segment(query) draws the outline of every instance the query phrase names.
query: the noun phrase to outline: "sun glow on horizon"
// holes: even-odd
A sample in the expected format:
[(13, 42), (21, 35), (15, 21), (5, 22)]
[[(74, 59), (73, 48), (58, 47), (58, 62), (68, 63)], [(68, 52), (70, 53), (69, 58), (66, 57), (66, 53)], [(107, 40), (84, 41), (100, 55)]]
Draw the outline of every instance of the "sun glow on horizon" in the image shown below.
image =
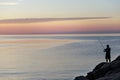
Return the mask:
[(115, 1), (111, 0), (93, 0), (93, 3), (92, 1), (84, 0), (74, 0), (76, 1), (70, 0), (26, 0), (6, 0), (4, 1), (0, 1), (0, 11), (1, 9), (0, 18), (0, 34), (52, 34), (52, 33), (56, 34), (60, 33), (62, 34), (66, 33), (70, 34), (79, 33), (119, 33), (120, 31), (120, 8), (120, 1), (114, 0)]
[(87, 33), (102, 32), (100, 33), (110, 31), (111, 33), (111, 31), (115, 32), (119, 30), (120, 30), (119, 25), (120, 27), (120, 24), (118, 20), (114, 20), (112, 19), (110, 20), (90, 20), (74, 21), (62, 21), (46, 22), (35, 23), (19, 24), (13, 24), (15, 23), (7, 24), (0, 24), (0, 34), (30, 34), (28, 33), (32, 34), (39, 33), (37, 34), (42, 34), (47, 33), (45, 34), (54, 33), (63, 33), (61, 34), (66, 33)]

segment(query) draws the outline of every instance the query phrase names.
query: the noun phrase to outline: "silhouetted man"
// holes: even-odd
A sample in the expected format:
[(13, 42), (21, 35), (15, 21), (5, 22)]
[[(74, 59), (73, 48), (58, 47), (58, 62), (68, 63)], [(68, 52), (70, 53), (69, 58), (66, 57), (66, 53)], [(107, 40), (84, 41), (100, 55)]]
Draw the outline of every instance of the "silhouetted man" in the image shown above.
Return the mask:
[(110, 55), (111, 51), (111, 48), (109, 46), (108, 44), (106, 49), (104, 49), (104, 52), (106, 52), (105, 56), (106, 62), (111, 62), (111, 53)]

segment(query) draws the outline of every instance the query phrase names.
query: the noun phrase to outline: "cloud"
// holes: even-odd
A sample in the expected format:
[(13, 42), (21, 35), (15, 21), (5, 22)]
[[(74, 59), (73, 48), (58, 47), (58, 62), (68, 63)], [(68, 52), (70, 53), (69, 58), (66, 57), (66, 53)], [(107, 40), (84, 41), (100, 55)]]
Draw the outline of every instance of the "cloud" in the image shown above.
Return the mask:
[(43, 22), (57, 21), (61, 21), (72, 20), (87, 20), (92, 19), (90, 20), (98, 19), (96, 20), (101, 19), (108, 19), (112, 17), (76, 17), (74, 18), (27, 18), (13, 19), (8, 19), (0, 20), (0, 23), (30, 23)]
[(24, 0), (17, 0), (15, 1), (4, 1), (0, 2), (0, 5), (3, 6), (12, 6), (17, 5), (22, 1)]
[(17, 5), (19, 3), (17, 2), (0, 2), (0, 5), (7, 6), (11, 5), (12, 6), (13, 5)]

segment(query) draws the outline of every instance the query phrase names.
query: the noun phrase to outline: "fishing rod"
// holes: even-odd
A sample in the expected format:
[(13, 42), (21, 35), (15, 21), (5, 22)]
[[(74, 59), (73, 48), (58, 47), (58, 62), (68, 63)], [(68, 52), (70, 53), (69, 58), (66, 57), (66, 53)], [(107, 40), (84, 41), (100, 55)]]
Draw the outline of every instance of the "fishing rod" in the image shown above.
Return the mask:
[[(100, 46), (102, 50), (103, 48), (103, 52), (105, 48), (103, 44), (100, 39), (97, 39), (99, 46), (99, 48)], [(98, 53), (101, 53), (101, 50), (99, 49), (96, 51), (97, 59), (101, 58), (100, 54)], [(100, 50), (100, 51), (99, 52), (99, 50)]]
[(105, 49), (104, 46), (100, 40), (98, 38), (98, 41), (103, 49)]

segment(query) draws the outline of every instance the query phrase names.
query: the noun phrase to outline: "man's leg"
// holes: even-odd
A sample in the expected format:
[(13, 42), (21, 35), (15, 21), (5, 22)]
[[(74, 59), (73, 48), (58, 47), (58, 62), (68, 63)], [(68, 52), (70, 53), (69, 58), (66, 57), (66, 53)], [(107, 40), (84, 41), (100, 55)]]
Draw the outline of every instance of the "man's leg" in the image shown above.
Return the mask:
[(108, 59), (106, 57), (106, 62), (108, 62)]
[(111, 62), (111, 58), (109, 58), (109, 62)]

